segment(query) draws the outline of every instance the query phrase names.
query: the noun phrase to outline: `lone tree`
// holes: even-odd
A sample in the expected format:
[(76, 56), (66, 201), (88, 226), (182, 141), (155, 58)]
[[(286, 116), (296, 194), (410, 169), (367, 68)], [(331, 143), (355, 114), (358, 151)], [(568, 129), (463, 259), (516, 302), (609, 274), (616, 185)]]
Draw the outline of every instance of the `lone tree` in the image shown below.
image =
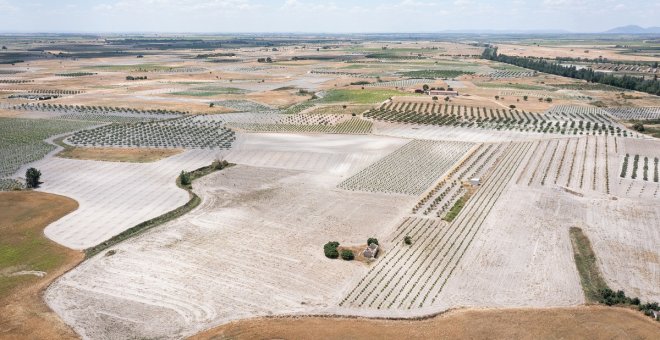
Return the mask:
[(379, 245), (378, 240), (375, 238), (368, 238), (367, 245), (371, 245), (372, 243), (378, 245)]
[(325, 256), (329, 258), (334, 259), (338, 258), (339, 254), (337, 249), (339, 245), (339, 242), (333, 241), (329, 242), (324, 245), (324, 252)]
[(429, 85), (425, 84), (424, 84), (422, 88), (423, 88), (424, 91), (428, 91), (429, 89)]
[(26, 187), (29, 188), (37, 188), (40, 184), (39, 180), (40, 180), (41, 173), (38, 169), (34, 168), (29, 168), (26, 172)]
[(179, 178), (181, 185), (187, 186), (191, 184), (190, 174), (189, 173), (182, 170), (180, 175)]
[(404, 243), (407, 245), (411, 245), (412, 243), (412, 238), (409, 236), (405, 236), (404, 239)]
[(348, 249), (344, 249), (343, 251), (342, 249), (341, 256), (343, 260), (345, 260), (349, 261), (354, 259), (354, 255), (353, 251)]
[(526, 94), (524, 97), (523, 95), (523, 100), (526, 101), (528, 100), (528, 96)]
[(499, 100), (500, 96), (499, 98), (499, 95), (497, 95), (493, 98), (495, 98), (495, 100)]

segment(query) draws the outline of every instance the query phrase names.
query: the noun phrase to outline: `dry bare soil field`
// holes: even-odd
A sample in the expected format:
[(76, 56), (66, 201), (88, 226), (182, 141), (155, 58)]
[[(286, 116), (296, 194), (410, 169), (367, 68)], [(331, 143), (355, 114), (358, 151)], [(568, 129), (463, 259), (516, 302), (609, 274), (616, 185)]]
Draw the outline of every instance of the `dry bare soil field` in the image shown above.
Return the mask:
[[(636, 49), (610, 46), (607, 42), (545, 41), (542, 46), (493, 38), (417, 40), (393, 35), (389, 41), (339, 37), (266, 37), (262, 40), (217, 37), (156, 39), (150, 36), (89, 38), (54, 35), (45, 40), (38, 36), (1, 36), (0, 75), (0, 191), (0, 262), (0, 338), (341, 338), (659, 338), (660, 326), (652, 317), (660, 297), (660, 141), (652, 136), (660, 114), (660, 99), (652, 90), (654, 56)], [(585, 54), (585, 48), (626, 66), (609, 71), (614, 77), (633, 76), (646, 87), (630, 89), (565, 77), (487, 58), (494, 46), (504, 55), (537, 57), (555, 64)], [(353, 261), (323, 253), (328, 241), (360, 253), (374, 237), (380, 250), (373, 261), (358, 253)], [(41, 170), (39, 187), (25, 189), (27, 168)], [(580, 67), (604, 68), (603, 63), (580, 59)], [(656, 45), (651, 41), (630, 41), (631, 46)]]

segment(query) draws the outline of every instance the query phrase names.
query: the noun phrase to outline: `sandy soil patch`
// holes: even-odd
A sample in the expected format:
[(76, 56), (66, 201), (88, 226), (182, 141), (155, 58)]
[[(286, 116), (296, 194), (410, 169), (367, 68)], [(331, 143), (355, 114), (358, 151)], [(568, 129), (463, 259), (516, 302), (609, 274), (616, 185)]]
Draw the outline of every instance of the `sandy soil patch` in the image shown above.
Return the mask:
[(396, 320), (379, 320), (356, 318), (305, 317), (287, 318), (265, 318), (237, 321), (204, 332), (190, 338), (195, 340), (208, 339), (243, 339), (266, 338), (293, 339), (334, 339), (341, 338), (364, 339), (370, 338), (419, 339), (549, 339), (576, 338), (605, 339), (655, 339), (660, 332), (660, 326), (640, 313), (622, 308), (611, 308), (595, 306), (584, 307), (541, 309), (511, 309), (455, 310), (429, 319), (416, 321)]
[(134, 148), (79, 148), (75, 147), (73, 148), (64, 150), (58, 153), (56, 156), (64, 158), (113, 162), (148, 163), (157, 161), (183, 152), (183, 150), (177, 149)]
[(22, 339), (28, 338), (43, 339), (49, 338), (66, 339), (77, 338), (76, 334), (60, 320), (58, 316), (50, 310), (41, 298), (41, 292), (51, 281), (77, 264), (84, 258), (82, 253), (68, 249), (49, 240), (43, 234), (43, 228), (50, 223), (75, 210), (78, 206), (77, 202), (69, 198), (57, 195), (29, 191), (27, 192), (0, 192), (0, 277), (0, 337)]

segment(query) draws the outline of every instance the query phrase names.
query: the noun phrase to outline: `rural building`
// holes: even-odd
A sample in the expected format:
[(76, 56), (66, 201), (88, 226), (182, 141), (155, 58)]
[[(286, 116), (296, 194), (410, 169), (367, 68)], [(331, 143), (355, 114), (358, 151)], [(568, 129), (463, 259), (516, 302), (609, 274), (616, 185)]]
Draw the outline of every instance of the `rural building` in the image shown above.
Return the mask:
[(459, 95), (458, 91), (438, 90), (429, 90), (425, 92), (427, 95), (438, 96), (457, 96)]
[(469, 181), (471, 185), (475, 186), (479, 186), (480, 184), (480, 178), (471, 178)]
[(378, 249), (378, 245), (374, 243), (370, 243), (364, 251), (363, 254), (365, 258), (373, 258), (377, 255)]

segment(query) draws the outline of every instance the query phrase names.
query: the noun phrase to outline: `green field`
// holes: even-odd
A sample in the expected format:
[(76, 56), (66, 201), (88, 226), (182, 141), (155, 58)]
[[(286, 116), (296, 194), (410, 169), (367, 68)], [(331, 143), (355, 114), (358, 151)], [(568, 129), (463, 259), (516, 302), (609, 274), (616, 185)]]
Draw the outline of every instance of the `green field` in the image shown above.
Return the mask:
[(403, 76), (413, 78), (427, 78), (431, 79), (436, 78), (454, 78), (466, 74), (473, 74), (475, 73), (470, 71), (456, 70), (418, 70), (414, 71), (409, 71), (399, 73)]
[(398, 96), (413, 95), (410, 93), (392, 90), (348, 90), (342, 89), (340, 90), (331, 90), (322, 98), (321, 102), (327, 103), (348, 102), (358, 104), (372, 104), (381, 102), (393, 96)]

